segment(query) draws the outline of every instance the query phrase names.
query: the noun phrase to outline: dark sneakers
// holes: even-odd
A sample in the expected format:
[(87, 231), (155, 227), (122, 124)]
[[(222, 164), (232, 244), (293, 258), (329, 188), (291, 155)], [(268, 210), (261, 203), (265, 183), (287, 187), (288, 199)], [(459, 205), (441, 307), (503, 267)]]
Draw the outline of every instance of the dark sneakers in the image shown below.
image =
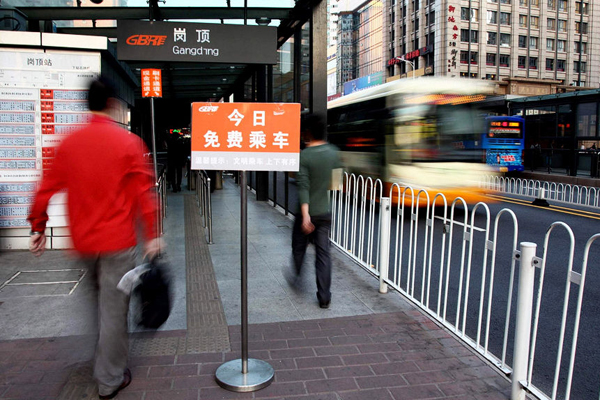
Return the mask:
[(125, 388), (131, 383), (132, 379), (131, 371), (127, 367), (124, 372), (123, 382), (121, 384), (114, 392), (108, 395), (99, 395), (100, 400), (101, 399), (112, 399), (117, 396), (118, 392), (123, 389)]
[(319, 302), (319, 304), (320, 308), (324, 309), (328, 309), (330, 306), (330, 301), (326, 301), (328, 302)]

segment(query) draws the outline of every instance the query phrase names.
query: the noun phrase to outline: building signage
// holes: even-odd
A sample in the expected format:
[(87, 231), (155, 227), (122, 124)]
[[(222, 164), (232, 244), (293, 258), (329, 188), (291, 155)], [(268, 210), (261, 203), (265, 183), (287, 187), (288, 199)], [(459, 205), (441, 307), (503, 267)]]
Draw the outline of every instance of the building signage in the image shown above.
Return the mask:
[(192, 103), (192, 137), (191, 168), (195, 170), (236, 170), (259, 171), (299, 171), (300, 135), (300, 104), (296, 103), (200, 103)]
[(162, 97), (162, 92), (161, 69), (141, 69), (142, 87), (142, 97)]
[(117, 54), (119, 60), (201, 62), (263, 64), (277, 64), (277, 30), (273, 27), (234, 25), (186, 23), (147, 21), (138, 21), (120, 20), (117, 27)]
[(448, 75), (455, 76), (456, 71), (457, 67), (457, 61), (456, 61), (458, 52), (457, 48), (457, 44), (458, 34), (459, 29), (457, 25), (455, 14), (456, 14), (456, 7), (449, 3), (448, 8), (447, 26), (448, 32), (447, 34), (450, 39), (448, 42), (448, 50), (447, 69)]
[(388, 67), (393, 65), (400, 64), (404, 58), (404, 60), (410, 60), (433, 52), (433, 45), (429, 45), (424, 47), (405, 54), (404, 56), (399, 57), (395, 57), (391, 59), (387, 62)]
[(358, 91), (377, 85), (384, 83), (383, 74), (383, 70), (372, 74), (349, 81), (344, 83), (344, 90), (343, 94), (346, 95)]

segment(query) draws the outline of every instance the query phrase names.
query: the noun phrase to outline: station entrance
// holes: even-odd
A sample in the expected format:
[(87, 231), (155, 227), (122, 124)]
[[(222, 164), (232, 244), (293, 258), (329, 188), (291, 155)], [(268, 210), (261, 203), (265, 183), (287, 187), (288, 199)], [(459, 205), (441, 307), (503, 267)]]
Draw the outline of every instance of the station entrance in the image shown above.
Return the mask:
[[(272, 7), (237, 6), (228, 0), (225, 7), (168, 7), (151, 0), (147, 7), (113, 7), (101, 4), (93, 7), (84, 1), (68, 6), (27, 5), (1, 8), (2, 13), (21, 22), (0, 31), (2, 68), (17, 72), (22, 79), (6, 74), (0, 78), (3, 87), (17, 90), (3, 93), (0, 100), (18, 104), (31, 100), (34, 111), (42, 108), (41, 91), (66, 88), (75, 96), (85, 90), (85, 82), (95, 75), (104, 75), (116, 84), (120, 107), (114, 118), (144, 140), (151, 150), (155, 141), (158, 161), (166, 164), (165, 139), (172, 129), (184, 129), (190, 126), (190, 106), (193, 101), (224, 102), (299, 102), (303, 112), (326, 114), (326, 73), (327, 11), (326, 2), (310, 0), (290, 1), (287, 8), (281, 1)], [(49, 110), (32, 112), (30, 124), (32, 136), (28, 141), (15, 142), (13, 151), (0, 154), (0, 161), (14, 165), (1, 174), (0, 184), (12, 190), (10, 197), (15, 202), (0, 214), (0, 248), (26, 248), (29, 232), (26, 216), (35, 189), (33, 184), (43, 173), (44, 163), (50, 163), (57, 136), (51, 134), (68, 130), (65, 124), (85, 123), (85, 111), (76, 116), (76, 111)], [(259, 200), (274, 198), (288, 210), (290, 202), (287, 188), (284, 202), (283, 181), (289, 186), (289, 177), (265, 172), (253, 172), (248, 178)], [(162, 95), (151, 100), (143, 96), (141, 70), (148, 68), (161, 70)], [(69, 242), (64, 211), (57, 211), (49, 233), (53, 249), (68, 248)], [(146, 24), (164, 28), (161, 32), (135, 32)], [(170, 57), (147, 56), (152, 48), (162, 48)], [(128, 57), (120, 47), (127, 42), (138, 52)], [(11, 109), (1, 129), (14, 129)], [(191, 22), (179, 24), (173, 21), (203, 20), (197, 27)], [(131, 28), (120, 39), (118, 30)], [(59, 99), (49, 98), (47, 104), (58, 104)], [(117, 26), (106, 26), (106, 20), (114, 20)], [(26, 93), (31, 99), (19, 98), (19, 93)], [(74, 74), (75, 78), (65, 82), (63, 78)], [(56, 77), (56, 81), (44, 81), (45, 77)], [(151, 102), (156, 114), (151, 118)], [(57, 91), (57, 95), (71, 95)]]

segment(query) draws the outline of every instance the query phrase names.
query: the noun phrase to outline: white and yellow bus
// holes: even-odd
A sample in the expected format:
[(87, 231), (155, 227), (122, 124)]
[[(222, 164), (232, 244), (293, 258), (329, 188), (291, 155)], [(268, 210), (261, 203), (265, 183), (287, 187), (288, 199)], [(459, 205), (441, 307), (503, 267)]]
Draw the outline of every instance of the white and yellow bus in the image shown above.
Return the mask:
[[(479, 185), (483, 177), (494, 173), (486, 163), (481, 145), (481, 135), (485, 128), (485, 116), (478, 106), (478, 102), (493, 94), (495, 85), (491, 82), (457, 78), (424, 78), (404, 79), (394, 81), (348, 95), (328, 103), (328, 140), (340, 148), (343, 167), (350, 173), (381, 180), (384, 185), (384, 196), (388, 195), (390, 186), (397, 182), (401, 187), (410, 186), (416, 193), (422, 189), (428, 190), (431, 200), (438, 193), (444, 193), (449, 203), (459, 196), (471, 205), (483, 199)], [(397, 195), (395, 190), (394, 203)]]

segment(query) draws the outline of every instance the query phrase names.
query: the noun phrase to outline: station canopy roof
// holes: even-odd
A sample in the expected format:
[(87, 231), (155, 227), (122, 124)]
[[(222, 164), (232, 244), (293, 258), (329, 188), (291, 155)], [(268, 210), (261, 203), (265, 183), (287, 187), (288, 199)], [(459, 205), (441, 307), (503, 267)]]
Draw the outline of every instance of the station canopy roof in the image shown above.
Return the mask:
[[(312, 8), (322, 0), (0, 0), (2, 7), (15, 7), (26, 16), (30, 24), (34, 21), (51, 21), (56, 27), (56, 32), (83, 35), (106, 36), (116, 47), (117, 37), (117, 25), (119, 20), (152, 20), (172, 22), (190, 22), (237, 25), (267, 25), (277, 28), (277, 42), (278, 49), (293, 33), (295, 28), (309, 18)], [(243, 83), (250, 75), (256, 65), (237, 64), (160, 62), (159, 61), (126, 61), (139, 81), (141, 68), (162, 68), (163, 98), (188, 98), (195, 101), (215, 101), (232, 93), (234, 87)]]

